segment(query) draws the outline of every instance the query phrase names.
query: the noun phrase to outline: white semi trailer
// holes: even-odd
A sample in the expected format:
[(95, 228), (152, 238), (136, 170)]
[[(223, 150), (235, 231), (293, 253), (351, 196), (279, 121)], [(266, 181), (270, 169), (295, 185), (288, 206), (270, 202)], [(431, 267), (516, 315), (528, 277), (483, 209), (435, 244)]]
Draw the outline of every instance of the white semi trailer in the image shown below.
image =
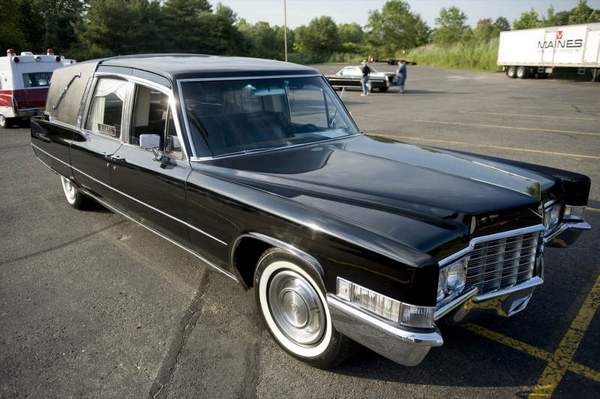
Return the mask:
[(522, 79), (535, 76), (545, 76), (569, 68), (581, 75), (591, 76), (592, 80), (598, 80), (600, 76), (600, 23), (551, 27), (501, 32), (498, 59), (498, 65), (503, 67), (508, 77)]

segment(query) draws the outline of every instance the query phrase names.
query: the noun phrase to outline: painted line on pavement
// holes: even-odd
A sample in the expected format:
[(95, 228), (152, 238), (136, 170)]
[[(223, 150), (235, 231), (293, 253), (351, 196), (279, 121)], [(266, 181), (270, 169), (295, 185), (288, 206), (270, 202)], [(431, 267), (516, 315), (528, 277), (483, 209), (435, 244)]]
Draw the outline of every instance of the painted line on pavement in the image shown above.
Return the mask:
[(600, 209), (591, 207), (586, 207), (586, 211), (596, 212), (600, 213)]
[(600, 304), (600, 276), (599, 274), (592, 288), (586, 297), (575, 318), (572, 322), (557, 348), (553, 354), (529, 398), (550, 397), (560, 383), (569, 367), (572, 363), (572, 360)]
[(600, 156), (568, 153), (539, 150), (501, 146), (486, 144), (479, 144), (466, 142), (447, 140), (422, 138), (410, 136), (399, 136), (386, 134), (370, 133), (370, 135), (403, 140), (409, 140), (456, 145), (470, 147), (475, 147), (496, 149), (508, 151), (523, 152), (568, 157), (580, 159), (587, 159), (600, 160)]
[(475, 111), (460, 111), (461, 113), (476, 114), (486, 115), (503, 116), (516, 116), (534, 118), (540, 118), (542, 117), (546, 119), (557, 119), (570, 120), (593, 121), (600, 121), (600, 118), (593, 118), (573, 117), (563, 116), (549, 115), (531, 114), (509, 113), (497, 112)]
[(530, 131), (565, 134), (578, 135), (600, 137), (600, 132), (584, 132), (578, 131), (562, 130), (539, 128), (516, 127), (499, 125), (487, 124), (470, 123), (441, 121), (425, 120), (416, 119), (415, 122), (446, 125), (461, 126), (471, 127), (486, 128), (500, 129), (515, 130)]

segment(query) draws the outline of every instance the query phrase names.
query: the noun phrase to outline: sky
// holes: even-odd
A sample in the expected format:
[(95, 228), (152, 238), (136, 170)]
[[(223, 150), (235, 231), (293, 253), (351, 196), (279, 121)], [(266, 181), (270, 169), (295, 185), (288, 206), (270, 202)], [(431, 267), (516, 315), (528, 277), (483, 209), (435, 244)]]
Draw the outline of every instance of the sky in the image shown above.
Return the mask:
[[(431, 28), (435, 26), (435, 19), (439, 14), (439, 10), (443, 7), (457, 6), (467, 14), (469, 24), (475, 25), (479, 19), (486, 18), (494, 19), (500, 16), (505, 16), (511, 22), (519, 17), (522, 12), (533, 8), (543, 15), (552, 4), (557, 12), (572, 8), (577, 4), (578, 0), (429, 0), (408, 0), (412, 10), (421, 15)], [(356, 22), (362, 25), (367, 24), (369, 10), (380, 9), (386, 0), (287, 0), (288, 8), (288, 25), (293, 28), (308, 23), (311, 19), (323, 15), (331, 16), (338, 23)], [(266, 21), (272, 24), (283, 25), (283, 0), (210, 0), (213, 5), (221, 3), (230, 7), (237, 13), (239, 18), (243, 18), (252, 23), (259, 21)], [(588, 5), (593, 8), (600, 9), (600, 0), (588, 0)]]

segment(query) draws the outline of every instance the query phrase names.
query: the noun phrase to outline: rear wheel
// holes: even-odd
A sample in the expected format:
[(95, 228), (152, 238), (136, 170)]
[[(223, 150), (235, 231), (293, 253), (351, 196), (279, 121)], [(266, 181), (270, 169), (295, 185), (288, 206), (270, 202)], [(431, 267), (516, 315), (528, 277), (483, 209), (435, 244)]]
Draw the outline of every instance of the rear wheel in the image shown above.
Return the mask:
[(524, 79), (528, 77), (528, 73), (527, 68), (523, 66), (518, 66), (516, 72), (516, 77), (520, 79)]
[(335, 367), (347, 357), (351, 341), (334, 329), (322, 284), (316, 282), (321, 279), (300, 260), (280, 249), (271, 249), (266, 251), (260, 259), (255, 274), (256, 299), (263, 318), (271, 334), (281, 347), (293, 356), (316, 367), (323, 368)]
[(78, 209), (84, 209), (85, 207), (86, 198), (71, 180), (61, 175), (61, 181), (64, 194), (67, 201), (73, 208)]
[(516, 76), (516, 67), (514, 66), (510, 66), (506, 69), (506, 73), (509, 78), (515, 78)]

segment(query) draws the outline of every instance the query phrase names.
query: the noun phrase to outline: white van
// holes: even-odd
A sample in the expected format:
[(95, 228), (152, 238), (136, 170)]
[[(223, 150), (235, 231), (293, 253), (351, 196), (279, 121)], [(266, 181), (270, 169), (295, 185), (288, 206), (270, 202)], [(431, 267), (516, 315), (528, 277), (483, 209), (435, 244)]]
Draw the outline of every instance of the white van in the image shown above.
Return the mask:
[(0, 127), (7, 127), (13, 123), (40, 113), (44, 109), (51, 77), (54, 70), (63, 66), (75, 63), (75, 61), (54, 55), (53, 49), (48, 49), (46, 55), (36, 55), (30, 52), (23, 52), (19, 55), (15, 54), (14, 50), (8, 48), (6, 57), (0, 57)]

